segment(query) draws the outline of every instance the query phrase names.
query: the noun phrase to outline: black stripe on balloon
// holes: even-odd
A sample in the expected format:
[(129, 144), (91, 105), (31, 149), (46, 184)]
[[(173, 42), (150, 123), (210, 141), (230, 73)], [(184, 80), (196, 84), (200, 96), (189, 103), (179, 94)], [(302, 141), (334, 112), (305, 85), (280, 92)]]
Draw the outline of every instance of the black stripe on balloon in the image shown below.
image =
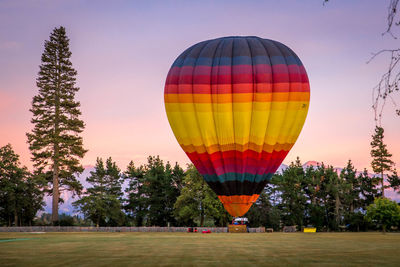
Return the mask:
[(207, 182), (208, 184), (214, 192), (218, 195), (230, 196), (235, 195), (248, 195), (259, 194), (262, 192), (266, 185), (268, 181), (255, 182), (243, 181), (245, 182), (235, 181), (226, 181), (222, 183), (218, 182)]

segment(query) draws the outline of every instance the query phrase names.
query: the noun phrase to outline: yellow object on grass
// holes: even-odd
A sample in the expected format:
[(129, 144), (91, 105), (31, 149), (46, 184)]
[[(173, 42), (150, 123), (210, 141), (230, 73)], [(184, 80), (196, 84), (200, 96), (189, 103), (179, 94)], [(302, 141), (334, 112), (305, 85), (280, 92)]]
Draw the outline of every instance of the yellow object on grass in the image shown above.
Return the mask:
[(247, 226), (245, 225), (236, 225), (230, 224), (228, 227), (228, 232), (231, 233), (247, 233)]

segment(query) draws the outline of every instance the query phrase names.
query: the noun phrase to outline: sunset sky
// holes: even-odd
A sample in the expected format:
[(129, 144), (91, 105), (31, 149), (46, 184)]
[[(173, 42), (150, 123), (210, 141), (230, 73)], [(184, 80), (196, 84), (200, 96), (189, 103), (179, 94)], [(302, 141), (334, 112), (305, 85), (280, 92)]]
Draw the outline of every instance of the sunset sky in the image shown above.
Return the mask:
[[(94, 165), (97, 157), (112, 157), (123, 170), (131, 159), (138, 164), (144, 163), (148, 155), (159, 155), (162, 159), (185, 164), (188, 160), (175, 139), (168, 123), (164, 107), (163, 94), (165, 79), (169, 68), (175, 59), (183, 50), (200, 41), (225, 36), (252, 35), (279, 41), (293, 49), (303, 62), (308, 73), (311, 89), (310, 109), (302, 133), (284, 162), (288, 164), (298, 156), (304, 162), (310, 160), (321, 161), (339, 167), (344, 167), (348, 159), (352, 160), (358, 169), (370, 168), (370, 142), (374, 127), (372, 104), (372, 88), (377, 84), (388, 63), (388, 56), (377, 57), (371, 64), (366, 64), (372, 53), (384, 48), (400, 48), (399, 41), (382, 34), (386, 29), (387, 1), (360, 0), (356, 1), (333, 0), (323, 6), (323, 0), (305, 1), (80, 1), (44, 1), (38, 0), (24, 1), (0, 0), (0, 147), (10, 142), (21, 157), (21, 162), (31, 169), (30, 156), (25, 134), (32, 129), (30, 107), (32, 98), (38, 91), (35, 82), (45, 41), (55, 27), (65, 26), (70, 39), (71, 61), (78, 72), (77, 85), (81, 88), (76, 97), (81, 103), (82, 117), (86, 124), (84, 134), (84, 145), (89, 151), (81, 162), (85, 165)], [(388, 103), (382, 122), (386, 132), (385, 141), (393, 155), (393, 159), (400, 167), (400, 117), (395, 115), (393, 106)]]

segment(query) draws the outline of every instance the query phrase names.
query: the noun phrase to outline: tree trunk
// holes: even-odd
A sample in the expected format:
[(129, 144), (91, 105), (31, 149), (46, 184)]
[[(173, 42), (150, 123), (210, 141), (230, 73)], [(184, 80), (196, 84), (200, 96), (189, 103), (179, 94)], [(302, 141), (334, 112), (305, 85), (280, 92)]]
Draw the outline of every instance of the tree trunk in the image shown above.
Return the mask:
[[(354, 209), (354, 202), (355, 201), (351, 200), (350, 208), (350, 212), (353, 213)], [(351, 192), (348, 193), (351, 194), (352, 194), (354, 187), (353, 182), (351, 185)]]
[(200, 222), (200, 227), (203, 227), (204, 223), (204, 212), (203, 203), (201, 203), (201, 207)]
[(205, 182), (202, 182), (202, 187), (201, 191), (202, 191), (200, 207), (201, 211), (200, 209), (200, 227), (203, 227), (204, 223), (204, 208), (203, 204), (204, 202), (205, 196), (204, 192)]
[(58, 166), (57, 162), (54, 162), (53, 171), (53, 186), (52, 205), (52, 224), (53, 224), (59, 220), (58, 212), (59, 194), (59, 187), (58, 170)]
[(339, 226), (340, 224), (340, 217), (339, 213), (340, 205), (340, 201), (338, 192), (337, 191), (335, 198), (335, 213), (336, 225)]
[(329, 219), (327, 206), (327, 202), (325, 198), (323, 199), (324, 205), (325, 215), (327, 228), (327, 232), (330, 232)]
[(381, 179), (382, 193), (382, 198), (386, 197), (384, 195), (384, 179), (383, 172), (381, 172)]
[(18, 215), (16, 210), (14, 210), (14, 225), (17, 226), (18, 226)]
[(17, 226), (18, 226), (18, 216), (16, 198), (18, 197), (15, 197), (14, 206), (14, 225)]
[(53, 226), (59, 219), (58, 210), (59, 198), (60, 197), (59, 188), (59, 144), (57, 140), (59, 137), (59, 121), (60, 105), (59, 101), (60, 79), (60, 69), (59, 67), (60, 63), (57, 57), (57, 84), (55, 92), (55, 108), (54, 129), (55, 139), (53, 145), (54, 152), (53, 165), (53, 186), (52, 209), (52, 222)]

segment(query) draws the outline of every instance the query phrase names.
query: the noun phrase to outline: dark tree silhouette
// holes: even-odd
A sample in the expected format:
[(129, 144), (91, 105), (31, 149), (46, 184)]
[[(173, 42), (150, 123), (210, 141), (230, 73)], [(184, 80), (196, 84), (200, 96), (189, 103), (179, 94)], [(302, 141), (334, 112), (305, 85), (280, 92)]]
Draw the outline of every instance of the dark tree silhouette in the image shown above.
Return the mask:
[(381, 187), (382, 197), (384, 197), (384, 188), (385, 190), (384, 181), (384, 172), (391, 171), (394, 164), (395, 163), (391, 160), (392, 154), (390, 154), (386, 146), (383, 142), (384, 134), (384, 130), (382, 127), (376, 126), (375, 133), (372, 137), (371, 148), (372, 146), (371, 152), (371, 156), (373, 159), (371, 163), (372, 168), (375, 173), (381, 174)]
[(52, 206), (52, 217), (53, 225), (58, 219), (58, 205), (60, 201), (60, 190), (68, 190), (74, 192), (80, 193), (82, 186), (75, 176), (75, 174), (84, 171), (79, 160), (88, 151), (83, 148), (83, 139), (79, 134), (84, 130), (84, 123), (79, 117), (81, 114), (79, 102), (75, 100), (75, 95), (79, 88), (75, 86), (77, 72), (72, 66), (70, 59), (72, 53), (69, 51), (69, 41), (64, 27), (60, 27), (54, 29), (50, 36), (50, 39), (45, 41), (44, 50), (42, 55), (40, 69), (37, 80), (37, 86), (39, 89), (39, 94), (33, 97), (31, 111), (33, 115), (31, 122), (35, 125), (30, 133), (27, 133), (28, 142), (34, 164), (36, 174), (45, 176), (52, 188), (47, 191), (53, 195)]

